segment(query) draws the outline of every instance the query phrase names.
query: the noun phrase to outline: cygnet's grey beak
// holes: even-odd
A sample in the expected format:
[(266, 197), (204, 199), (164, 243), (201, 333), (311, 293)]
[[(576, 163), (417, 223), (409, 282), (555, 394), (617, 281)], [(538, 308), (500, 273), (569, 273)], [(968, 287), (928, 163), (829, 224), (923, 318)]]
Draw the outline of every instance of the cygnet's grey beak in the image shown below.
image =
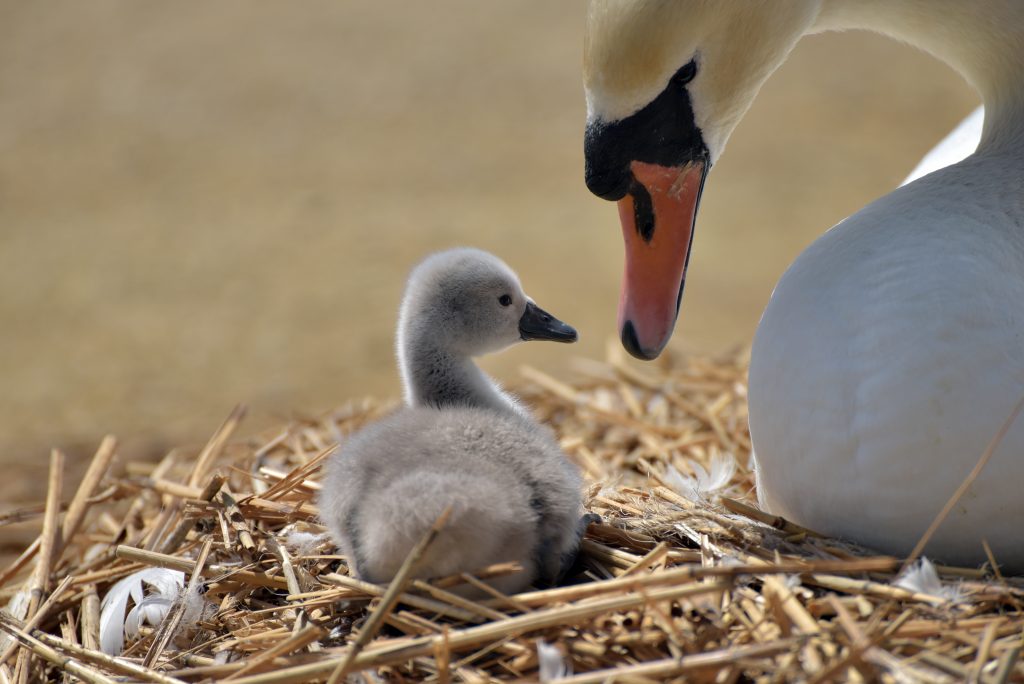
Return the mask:
[(554, 317), (536, 305), (532, 301), (528, 301), (524, 312), (519, 322), (519, 329), (522, 340), (548, 340), (566, 343), (575, 342), (578, 338), (576, 330), (570, 326)]

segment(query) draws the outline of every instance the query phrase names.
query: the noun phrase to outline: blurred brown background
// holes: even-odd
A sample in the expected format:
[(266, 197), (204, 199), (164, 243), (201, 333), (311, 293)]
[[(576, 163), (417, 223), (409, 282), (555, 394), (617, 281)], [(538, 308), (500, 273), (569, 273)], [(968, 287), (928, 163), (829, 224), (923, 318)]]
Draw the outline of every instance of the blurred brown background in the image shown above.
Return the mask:
[[(133, 0), (37, 3), (1, 0), (0, 16), (0, 460), (9, 467), (0, 489), (5, 507), (40, 495), (48, 447), (61, 446), (83, 461), (106, 431), (122, 436), (127, 458), (203, 440), (238, 401), (250, 405), (249, 430), (301, 411), (318, 412), (360, 395), (397, 395), (391, 334), (403, 279), (412, 264), (431, 250), (467, 243), (497, 252), (517, 269), (537, 302), (580, 328), (578, 348), (528, 344), (486, 363), (500, 378), (511, 379), (524, 361), (558, 372), (571, 354), (600, 355), (613, 330), (622, 255), (615, 209), (587, 193), (582, 180), (581, 1), (446, 1), (168, 2)], [(800, 250), (827, 227), (897, 184), (925, 151), (976, 105), (976, 98), (955, 74), (930, 58), (878, 36), (847, 34), (809, 38), (767, 85), (712, 174), (705, 193), (676, 347), (712, 351), (749, 340), (775, 280)]]

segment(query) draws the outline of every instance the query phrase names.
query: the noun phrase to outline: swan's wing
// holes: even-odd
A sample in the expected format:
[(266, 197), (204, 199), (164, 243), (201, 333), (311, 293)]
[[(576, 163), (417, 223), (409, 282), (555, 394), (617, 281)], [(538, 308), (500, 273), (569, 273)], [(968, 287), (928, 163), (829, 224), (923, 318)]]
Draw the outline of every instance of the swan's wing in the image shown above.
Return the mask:
[(984, 108), (980, 106), (969, 115), (950, 133), (925, 155), (912, 172), (900, 185), (905, 185), (927, 174), (962, 160), (975, 151), (980, 140), (984, 118)]

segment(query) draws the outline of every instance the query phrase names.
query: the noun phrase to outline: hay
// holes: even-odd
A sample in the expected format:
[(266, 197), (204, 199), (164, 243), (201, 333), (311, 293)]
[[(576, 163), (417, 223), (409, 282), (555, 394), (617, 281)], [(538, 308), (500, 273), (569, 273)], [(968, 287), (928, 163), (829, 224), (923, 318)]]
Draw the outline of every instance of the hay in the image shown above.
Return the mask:
[[(62, 495), (63, 455), (54, 452), (46, 505), (1, 516), (0, 522), (42, 516), (41, 537), (0, 574), (0, 599), (11, 605), (0, 617), (0, 682), (55, 680), (176, 682), (221, 680), (273, 684), (320, 680), (637, 682), (672, 679), (700, 681), (1023, 681), (1024, 590), (1020, 581), (970, 569), (918, 567), (911, 578), (895, 583), (900, 562), (827, 538), (756, 509), (752, 495), (742, 354), (718, 360), (689, 358), (636, 369), (613, 347), (606, 362), (579, 362), (571, 384), (527, 367), (519, 394), (553, 427), (590, 482), (586, 505), (603, 519), (588, 528), (576, 574), (562, 587), (473, 601), (450, 591), (464, 582), (486, 589), (480, 579), (514, 569), (502, 565), (428, 583), (410, 579), (416, 553), (389, 588), (352, 578), (315, 519), (319, 466), (338, 440), (395, 407), (393, 403), (359, 401), (317, 419), (295, 421), (278, 432), (242, 442), (232, 437), (244, 414), (236, 409), (198, 455), (175, 450), (157, 464), (128, 463), (123, 476), (108, 475), (117, 443), (105, 439), (83, 481), (65, 508)], [(124, 591), (135, 590), (132, 618), (101, 616), (100, 601), (119, 580)], [(123, 656), (103, 654), (101, 628), (131, 623)], [(154, 594), (135, 573), (145, 570), (167, 585)]]

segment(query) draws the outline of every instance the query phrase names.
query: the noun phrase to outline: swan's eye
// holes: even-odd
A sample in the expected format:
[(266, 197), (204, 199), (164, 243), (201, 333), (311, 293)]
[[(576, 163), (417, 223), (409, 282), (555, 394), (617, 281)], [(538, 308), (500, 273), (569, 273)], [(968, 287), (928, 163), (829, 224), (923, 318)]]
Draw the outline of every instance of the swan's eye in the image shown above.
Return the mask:
[(498, 300), (501, 305), (505, 307), (510, 306), (512, 302), (512, 297), (507, 294), (499, 296)]
[(674, 75), (672, 80), (678, 84), (685, 85), (692, 81), (695, 77), (697, 73), (697, 65), (695, 60), (692, 60), (684, 66)]

